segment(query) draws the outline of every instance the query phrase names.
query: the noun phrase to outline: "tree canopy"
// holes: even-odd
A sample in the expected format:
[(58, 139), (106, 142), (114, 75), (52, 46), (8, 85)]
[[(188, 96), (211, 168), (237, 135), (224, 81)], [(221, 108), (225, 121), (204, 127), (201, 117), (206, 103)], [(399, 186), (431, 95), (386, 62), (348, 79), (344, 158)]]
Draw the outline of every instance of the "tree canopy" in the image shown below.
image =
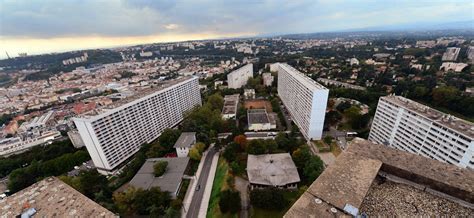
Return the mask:
[(155, 177), (159, 177), (163, 175), (166, 171), (168, 164), (168, 162), (166, 161), (157, 161), (154, 165), (153, 167), (154, 171), (154, 175)]

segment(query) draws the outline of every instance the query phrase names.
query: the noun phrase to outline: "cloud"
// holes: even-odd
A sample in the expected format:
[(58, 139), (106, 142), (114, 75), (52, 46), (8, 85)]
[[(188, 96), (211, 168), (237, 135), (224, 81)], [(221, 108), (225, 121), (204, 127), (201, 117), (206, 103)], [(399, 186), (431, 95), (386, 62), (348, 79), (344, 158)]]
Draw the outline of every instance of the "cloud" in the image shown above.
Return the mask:
[(175, 30), (179, 28), (179, 25), (177, 24), (168, 24), (164, 26), (166, 28), (164, 29), (171, 30)]
[(465, 0), (455, 1), (443, 1), (439, 0), (419, 1), (402, 0), (394, 1), (384, 1), (362, 0), (356, 1), (322, 0), (194, 0), (74, 0), (0, 0), (0, 38), (23, 38), (46, 39), (62, 37), (88, 37), (92, 36), (109, 37), (137, 37), (159, 35), (165, 35), (170, 33), (185, 34), (196, 34), (204, 32), (220, 35), (248, 32), (263, 34), (274, 33), (288, 33), (330, 31), (348, 28), (359, 28), (377, 25), (378, 26), (411, 22), (446, 22), (464, 20), (471, 20), (474, 7), (474, 2)]

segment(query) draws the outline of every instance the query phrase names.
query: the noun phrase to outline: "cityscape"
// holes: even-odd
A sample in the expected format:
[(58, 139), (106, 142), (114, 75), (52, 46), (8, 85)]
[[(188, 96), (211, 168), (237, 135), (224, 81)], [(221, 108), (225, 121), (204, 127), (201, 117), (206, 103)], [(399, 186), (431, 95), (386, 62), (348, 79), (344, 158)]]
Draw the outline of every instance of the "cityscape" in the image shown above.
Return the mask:
[[(474, 217), (474, 3), (469, 1), (423, 2), (418, 3), (387, 1), (374, 2), (370, 7), (348, 2), (347, 9), (339, 2), (232, 1), (225, 5), (216, 2), (116, 1), (53, 2), (0, 1), (0, 62), (0, 217), (241, 217)], [(295, 17), (294, 9), (308, 14), (307, 19)], [(388, 14), (370, 13), (373, 8)], [(448, 9), (435, 14), (440, 7)]]

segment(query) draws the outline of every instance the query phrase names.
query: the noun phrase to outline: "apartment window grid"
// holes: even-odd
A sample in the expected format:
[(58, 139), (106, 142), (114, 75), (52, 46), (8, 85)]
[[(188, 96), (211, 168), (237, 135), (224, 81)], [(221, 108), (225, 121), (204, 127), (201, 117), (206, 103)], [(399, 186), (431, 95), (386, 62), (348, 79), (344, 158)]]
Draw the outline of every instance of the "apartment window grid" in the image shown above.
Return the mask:
[[(194, 106), (201, 103), (197, 78), (191, 82), (185, 83), (187, 85), (181, 85), (174, 88), (150, 97), (146, 97), (141, 101), (109, 115), (91, 122), (93, 128), (98, 140), (106, 160), (112, 169), (129, 156), (139, 150), (141, 144), (151, 141), (159, 135), (165, 128), (175, 124), (183, 119), (182, 112), (189, 110)], [(195, 89), (193, 91), (183, 89)], [(163, 106), (172, 104), (174, 106)], [(181, 99), (186, 99), (186, 101), (180, 100)]]
[[(470, 142), (467, 137), (458, 132), (407, 109), (405, 109), (385, 100), (381, 99), (378, 105), (369, 136), (369, 140), (382, 144), (385, 144), (398, 149), (426, 156), (441, 161), (457, 165), (460, 164), (463, 157), (466, 153)], [(395, 124), (396, 117), (401, 117), (395, 130), (389, 123)], [(474, 167), (472, 157), (466, 167), (473, 169)], [(387, 133), (394, 133), (393, 142), (389, 143), (390, 137)]]
[(311, 124), (311, 120), (313, 103), (313, 99), (314, 91), (313, 91), (299, 80), (295, 77), (305, 76), (291, 68), (278, 65), (278, 92), (280, 97), (285, 104), (292, 117), (293, 121), (297, 124), (305, 138), (308, 138), (309, 131)]

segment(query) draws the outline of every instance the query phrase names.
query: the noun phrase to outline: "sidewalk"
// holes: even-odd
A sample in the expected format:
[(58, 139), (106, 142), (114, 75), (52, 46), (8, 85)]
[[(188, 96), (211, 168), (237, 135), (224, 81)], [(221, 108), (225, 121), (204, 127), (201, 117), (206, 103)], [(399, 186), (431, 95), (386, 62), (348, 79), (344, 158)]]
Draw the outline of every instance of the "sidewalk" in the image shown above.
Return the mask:
[(213, 158), (211, 168), (209, 174), (209, 175), (205, 188), (203, 199), (201, 203), (200, 209), (199, 212), (199, 218), (204, 218), (207, 216), (207, 212), (209, 204), (211, 193), (214, 181), (215, 174), (217, 169), (218, 161), (220, 154), (220, 152), (216, 152)]

